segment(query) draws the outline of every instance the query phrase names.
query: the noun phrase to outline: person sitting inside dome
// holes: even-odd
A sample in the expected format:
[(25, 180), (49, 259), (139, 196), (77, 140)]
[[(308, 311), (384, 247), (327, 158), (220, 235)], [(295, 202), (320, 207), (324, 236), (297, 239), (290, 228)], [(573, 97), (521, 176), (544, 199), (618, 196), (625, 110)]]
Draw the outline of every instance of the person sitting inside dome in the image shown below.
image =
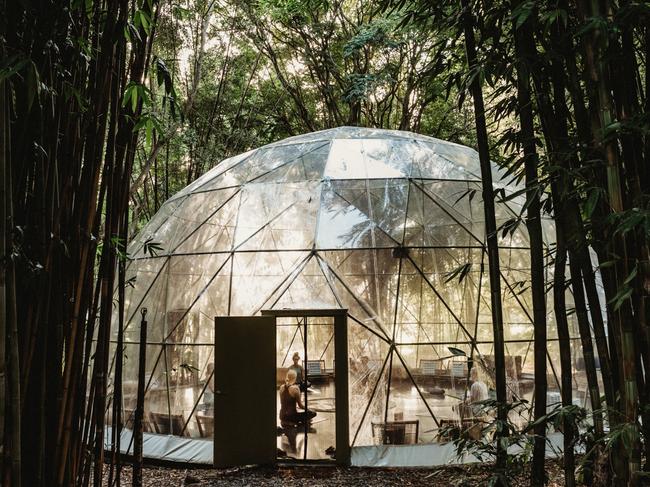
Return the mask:
[[(281, 386), (279, 390), (281, 407), (279, 416), (282, 423), (293, 423), (297, 424), (309, 422), (318, 413), (306, 409), (301, 399), (301, 392), (299, 387), (296, 383), (297, 375), (295, 369), (289, 369), (286, 375), (285, 383)], [(298, 412), (296, 406), (304, 411)]]
[(305, 380), (305, 375), (303, 367), (299, 363), (301, 359), (299, 353), (295, 352), (292, 357), (293, 364), (287, 370), (294, 370), (296, 374), (296, 383), (301, 391), (305, 392), (311, 385), (311, 383)]
[(472, 409), (473, 414), (477, 416), (481, 414), (484, 407), (482, 402), (487, 400), (489, 396), (487, 385), (483, 381), (479, 379), (479, 370), (475, 367), (471, 369), (470, 374), (471, 385), (468, 402)]

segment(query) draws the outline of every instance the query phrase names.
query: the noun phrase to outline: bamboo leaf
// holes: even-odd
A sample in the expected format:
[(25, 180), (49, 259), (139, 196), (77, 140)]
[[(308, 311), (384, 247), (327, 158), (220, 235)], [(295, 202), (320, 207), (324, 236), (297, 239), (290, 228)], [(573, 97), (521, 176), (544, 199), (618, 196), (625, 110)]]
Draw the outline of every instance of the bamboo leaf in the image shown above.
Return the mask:
[(446, 278), (444, 282), (447, 283), (451, 281), (458, 276), (460, 282), (462, 282), (469, 272), (470, 272), (472, 264), (471, 263), (467, 263), (461, 265), (445, 275)]
[(553, 9), (543, 13), (540, 17), (541, 21), (545, 23), (550, 26), (555, 23), (559, 20), (561, 21), (563, 26), (566, 26), (568, 22), (568, 15), (566, 9)]
[(151, 237), (144, 242), (143, 247), (143, 253), (151, 255), (149, 256), (154, 257), (158, 255), (158, 253), (164, 250), (162, 246), (158, 242), (154, 242)]
[(151, 147), (152, 141), (153, 126), (150, 120), (146, 123), (145, 128), (146, 128), (145, 133), (145, 142), (147, 147)]
[(174, 5), (172, 9), (172, 14), (175, 19), (180, 20), (185, 20), (191, 18), (192, 14), (191, 10), (177, 5)]
[(602, 188), (593, 188), (589, 191), (589, 195), (585, 203), (584, 208), (585, 216), (590, 219), (592, 215), (602, 194)]
[(148, 12), (144, 10), (140, 9), (134, 13), (133, 19), (133, 23), (137, 28), (141, 28), (149, 36), (151, 32), (151, 19)]
[(530, 16), (533, 11), (535, 7), (535, 2), (531, 1), (526, 1), (518, 5), (513, 11), (511, 16), (515, 23), (515, 28), (518, 29), (523, 25)]
[(4, 59), (0, 65), (0, 81), (4, 80), (9, 79), (14, 75), (22, 70), (31, 61), (25, 58), (21, 58), (17, 56), (11, 56), (5, 60)]
[(451, 353), (456, 356), (466, 356), (466, 354), (463, 350), (453, 347), (447, 347), (450, 353)]
[(34, 100), (38, 97), (40, 85), (40, 78), (37, 67), (33, 61), (30, 61), (27, 67), (26, 72), (25, 79), (27, 98), (27, 107), (28, 111), (31, 110)]
[(462, 193), (455, 201), (452, 206), (454, 206), (461, 200), (465, 197), (467, 196), (468, 200), (471, 204), (471, 202), (475, 196), (477, 191), (476, 189), (468, 189)]
[(613, 305), (613, 310), (616, 311), (630, 298), (633, 292), (633, 288), (628, 285), (623, 285), (619, 290), (615, 296), (609, 301), (609, 304)]

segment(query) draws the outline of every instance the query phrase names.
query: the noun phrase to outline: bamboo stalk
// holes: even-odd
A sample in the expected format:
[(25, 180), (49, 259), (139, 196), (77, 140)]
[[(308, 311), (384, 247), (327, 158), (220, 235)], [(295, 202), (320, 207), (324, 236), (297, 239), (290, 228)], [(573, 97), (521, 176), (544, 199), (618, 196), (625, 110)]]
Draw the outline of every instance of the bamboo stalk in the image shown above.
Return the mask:
[[(480, 75), (473, 78), (470, 88), (474, 102), (475, 121), (481, 172), (485, 225), (489, 269), (495, 362), (495, 374), (497, 398), (497, 419), (503, 427), (498, 428), (495, 440), (497, 445), (497, 469), (505, 471), (507, 459), (507, 452), (502, 438), (508, 433), (505, 425), (507, 421), (507, 404), (505, 367), (502, 303), (501, 299), (499, 255), (495, 214), (494, 203), (494, 197), (485, 114)], [(477, 56), (474, 35), (473, 18), (468, 0), (461, 0), (461, 7), (463, 11), (463, 25), (467, 62), (469, 69), (477, 69)]]
[(134, 449), (133, 462), (132, 483), (133, 487), (142, 487), (143, 435), (144, 397), (145, 390), (146, 356), (147, 321), (146, 320), (147, 308), (141, 310), (142, 319), (141, 321), (138, 372), (137, 400), (134, 421)]
[[(5, 433), (8, 437), (4, 444), (4, 455), (10, 454), (9, 460), (11, 468), (9, 475), (9, 484), (14, 487), (22, 487), (22, 454), (21, 431), (22, 427), (21, 414), (20, 363), (17, 316), (16, 284), (15, 275), (15, 263), (13, 257), (5, 259), (6, 272), (6, 340), (5, 344), (7, 351), (6, 363), (7, 379), (7, 399), (9, 406), (6, 410), (5, 422)], [(4, 218), (6, 226), (10, 231), (5, 235), (8, 241), (6, 245), (7, 250), (13, 247), (13, 235), (14, 219), (12, 195), (12, 169), (11, 164), (5, 164), (3, 168), (3, 177), (6, 191), (4, 193)], [(7, 153), (11, 159), (11, 149), (7, 147)]]
[[(567, 308), (565, 296), (566, 288), (566, 276), (565, 272), (567, 252), (561, 227), (557, 225), (556, 230), (557, 242), (555, 260), (553, 288), (554, 310), (557, 328), (561, 367), (561, 388), (562, 404), (565, 408), (573, 404), (572, 384), (573, 374), (571, 363), (571, 342), (566, 312)], [(563, 462), (565, 482), (565, 487), (572, 487), (576, 486), (575, 473), (575, 462), (574, 443), (576, 434), (574, 425), (566, 415), (563, 424)], [(561, 212), (561, 207), (556, 210)]]
[[(7, 268), (4, 264), (7, 258), (8, 238), (9, 233), (6, 227), (7, 206), (8, 198), (3, 196), (0, 200), (0, 444), (2, 448), (0, 455), (0, 465), (5, 465), (5, 425), (7, 398), (6, 349), (8, 305), (7, 298)], [(5, 102), (6, 90), (6, 83), (4, 79), (0, 81), (0, 138), (0, 194), (7, 195), (9, 187), (6, 176), (9, 166), (7, 129), (9, 125), (9, 113)], [(4, 57), (4, 42), (0, 39), (0, 57)], [(4, 474), (0, 480), (4, 486)]]
[[(545, 482), (546, 422), (541, 420), (546, 416), (547, 376), (546, 369), (547, 337), (543, 244), (540, 195), (542, 188), (538, 179), (538, 169), (539, 161), (535, 145), (534, 117), (530, 92), (530, 75), (529, 68), (537, 54), (532, 34), (532, 23), (536, 14), (530, 14), (524, 22), (517, 27), (515, 18), (513, 23), (515, 42), (518, 110), (521, 128), (520, 132), (524, 160), (527, 210), (526, 223), (530, 244), (531, 270), (531, 286), (534, 327), (534, 361), (535, 379), (534, 402), (535, 436), (530, 480), (532, 486), (543, 486)], [(514, 10), (521, 2), (517, 2), (513, 6)]]

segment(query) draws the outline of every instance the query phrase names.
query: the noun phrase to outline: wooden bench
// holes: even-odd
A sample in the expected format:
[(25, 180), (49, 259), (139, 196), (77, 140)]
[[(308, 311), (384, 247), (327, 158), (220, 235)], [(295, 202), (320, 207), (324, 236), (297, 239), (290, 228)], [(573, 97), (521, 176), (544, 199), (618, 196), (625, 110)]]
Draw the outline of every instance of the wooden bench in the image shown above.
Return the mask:
[(213, 437), (214, 433), (214, 417), (205, 415), (196, 414), (196, 418), (199, 432), (200, 436), (204, 438), (209, 438)]
[[(124, 409), (122, 415), (122, 423), (125, 428), (132, 430), (134, 429), (135, 413), (134, 409)], [(149, 414), (145, 411), (143, 416), (142, 423), (143, 432), (156, 432), (153, 425)]]
[(417, 444), (419, 433), (419, 420), (410, 420), (408, 421), (389, 421), (385, 423), (372, 423), (373, 439), (380, 444), (387, 445), (392, 445)]
[[(151, 412), (151, 419), (156, 433), (160, 434), (181, 436), (185, 422), (184, 418), (182, 414), (175, 414), (169, 415), (166, 413), (155, 413)], [(182, 436), (188, 436), (187, 428)]]

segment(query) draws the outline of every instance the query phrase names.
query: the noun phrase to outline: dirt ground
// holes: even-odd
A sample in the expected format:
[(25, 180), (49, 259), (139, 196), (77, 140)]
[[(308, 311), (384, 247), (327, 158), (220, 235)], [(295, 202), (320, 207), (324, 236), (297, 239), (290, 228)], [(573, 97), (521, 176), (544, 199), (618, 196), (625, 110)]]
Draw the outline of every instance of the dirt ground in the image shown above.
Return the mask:
[[(230, 487), (264, 487), (279, 486), (286, 487), (365, 486), (391, 487), (428, 486), (465, 487), (486, 485), (494, 467), (490, 465), (447, 466), (433, 469), (395, 468), (352, 468), (298, 466), (294, 467), (223, 469), (183, 469), (156, 467), (145, 467), (143, 474), (143, 486), (148, 487), (180, 487), (184, 486), (205, 487), (219, 486)], [(548, 487), (559, 487), (563, 485), (563, 476), (561, 466), (556, 462), (548, 462), (546, 470), (549, 476)], [(122, 486), (131, 486), (131, 466), (124, 466), (122, 474)], [(510, 479), (512, 487), (529, 485), (528, 477), (522, 476)]]

